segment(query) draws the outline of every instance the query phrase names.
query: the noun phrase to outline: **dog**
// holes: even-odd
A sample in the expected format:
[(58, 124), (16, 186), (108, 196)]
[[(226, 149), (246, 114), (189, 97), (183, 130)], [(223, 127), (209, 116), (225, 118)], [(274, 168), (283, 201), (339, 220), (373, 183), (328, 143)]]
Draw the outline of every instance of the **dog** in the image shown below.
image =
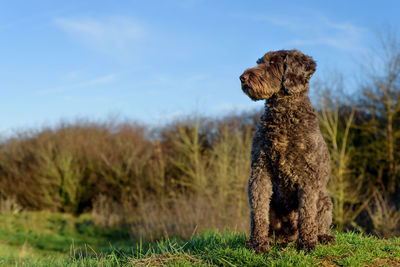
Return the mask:
[(253, 138), (251, 157), (251, 173), (248, 183), (248, 193), (250, 208), (250, 238), (249, 243), (256, 253), (268, 253), (272, 237), (275, 236), (278, 242), (284, 244), (297, 240), (297, 247), (306, 251), (314, 249), (318, 243), (332, 243), (336, 240), (330, 233), (330, 226), (332, 222), (332, 203), (328, 193), (327, 186), (330, 170), (330, 157), (328, 149), (320, 131), (317, 116), (308, 97), (309, 81), (316, 69), (316, 62), (310, 57), (297, 50), (280, 50), (267, 53), (257, 61), (257, 66), (248, 69), (240, 76), (241, 86), (244, 93), (254, 101), (265, 100), (265, 109)]

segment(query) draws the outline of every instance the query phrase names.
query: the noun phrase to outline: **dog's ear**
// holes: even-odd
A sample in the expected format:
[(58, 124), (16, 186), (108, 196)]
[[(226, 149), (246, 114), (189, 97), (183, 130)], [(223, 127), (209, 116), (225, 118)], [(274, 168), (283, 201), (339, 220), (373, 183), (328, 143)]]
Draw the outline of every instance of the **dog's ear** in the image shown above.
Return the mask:
[(316, 64), (314, 60), (309, 56), (304, 54), (299, 51), (295, 50), (291, 50), (286, 53), (284, 60), (284, 68), (283, 85), (288, 94), (296, 94), (308, 89), (308, 84), (311, 77), (316, 69)]

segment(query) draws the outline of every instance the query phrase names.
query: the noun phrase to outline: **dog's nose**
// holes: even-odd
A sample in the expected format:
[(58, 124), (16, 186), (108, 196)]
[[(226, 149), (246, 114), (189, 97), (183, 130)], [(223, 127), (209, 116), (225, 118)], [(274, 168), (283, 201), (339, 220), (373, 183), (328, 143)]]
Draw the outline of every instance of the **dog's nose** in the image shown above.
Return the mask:
[(250, 76), (246, 73), (242, 74), (240, 77), (240, 81), (243, 83), (247, 82), (247, 81), (249, 77)]

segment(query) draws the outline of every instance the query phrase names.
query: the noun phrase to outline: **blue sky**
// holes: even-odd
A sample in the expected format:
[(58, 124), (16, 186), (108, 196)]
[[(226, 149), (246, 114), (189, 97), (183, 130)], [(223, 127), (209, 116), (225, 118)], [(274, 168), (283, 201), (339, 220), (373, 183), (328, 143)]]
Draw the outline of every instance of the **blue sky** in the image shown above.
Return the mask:
[(333, 70), (340, 70), (348, 80), (357, 72), (359, 59), (363, 57), (374, 42), (374, 31), (387, 24), (399, 29), (400, 1), (236, 1), (232, 0), (84, 1), (0, 1), (0, 133), (7, 135), (16, 130), (34, 128), (80, 117), (102, 119), (115, 115), (155, 125), (180, 116), (196, 112), (207, 115), (216, 115), (261, 107), (262, 103), (252, 101), (240, 91), (239, 76), (245, 68), (255, 65), (255, 61), (266, 52), (272, 50), (297, 48), (310, 55), (317, 61), (318, 67), (314, 80), (328, 74)]

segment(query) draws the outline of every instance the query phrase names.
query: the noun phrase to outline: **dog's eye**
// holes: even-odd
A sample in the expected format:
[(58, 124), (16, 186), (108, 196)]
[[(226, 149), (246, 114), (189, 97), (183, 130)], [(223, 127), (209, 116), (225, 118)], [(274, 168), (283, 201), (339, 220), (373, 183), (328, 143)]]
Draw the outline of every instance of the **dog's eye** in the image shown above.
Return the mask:
[(274, 61), (270, 61), (270, 64), (274, 64)]

